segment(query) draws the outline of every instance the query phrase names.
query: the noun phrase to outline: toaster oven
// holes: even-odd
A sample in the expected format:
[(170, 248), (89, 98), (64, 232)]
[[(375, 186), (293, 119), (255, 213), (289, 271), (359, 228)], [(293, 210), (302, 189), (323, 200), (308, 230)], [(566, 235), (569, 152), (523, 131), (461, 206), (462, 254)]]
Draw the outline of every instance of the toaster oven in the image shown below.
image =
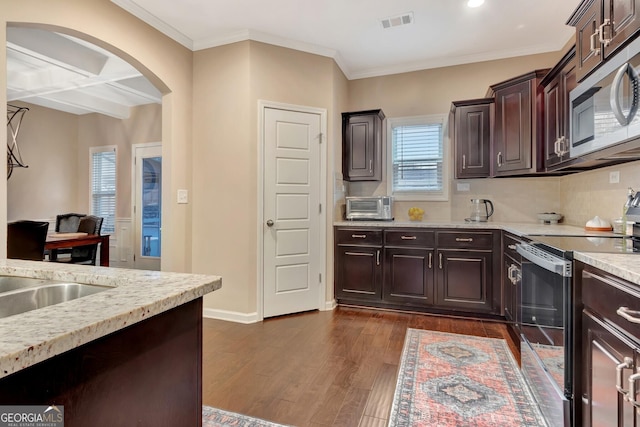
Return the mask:
[(392, 213), (393, 202), (391, 196), (373, 196), (369, 197), (346, 197), (346, 220), (376, 220), (389, 221), (393, 220)]

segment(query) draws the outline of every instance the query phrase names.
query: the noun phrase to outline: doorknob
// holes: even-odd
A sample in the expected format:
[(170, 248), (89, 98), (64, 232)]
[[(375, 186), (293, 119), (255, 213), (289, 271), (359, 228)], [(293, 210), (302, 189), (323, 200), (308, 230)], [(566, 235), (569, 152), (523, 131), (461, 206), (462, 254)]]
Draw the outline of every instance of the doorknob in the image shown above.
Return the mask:
[(266, 224), (268, 227), (272, 227), (274, 225), (274, 221), (270, 219), (268, 220), (267, 220)]

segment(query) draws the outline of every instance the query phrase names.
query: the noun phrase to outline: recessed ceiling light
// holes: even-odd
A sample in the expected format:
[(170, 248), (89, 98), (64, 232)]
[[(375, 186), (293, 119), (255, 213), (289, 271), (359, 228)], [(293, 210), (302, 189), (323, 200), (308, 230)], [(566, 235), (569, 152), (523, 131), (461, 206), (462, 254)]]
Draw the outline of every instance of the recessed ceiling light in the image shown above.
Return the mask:
[(484, 0), (468, 0), (467, 5), (469, 7), (473, 8), (481, 6), (484, 2)]

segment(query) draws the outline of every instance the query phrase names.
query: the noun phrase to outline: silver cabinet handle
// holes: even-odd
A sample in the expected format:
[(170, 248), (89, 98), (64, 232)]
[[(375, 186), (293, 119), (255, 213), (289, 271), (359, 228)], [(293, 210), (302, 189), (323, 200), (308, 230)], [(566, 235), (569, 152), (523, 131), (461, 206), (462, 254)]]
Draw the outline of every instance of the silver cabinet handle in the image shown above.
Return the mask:
[(640, 407), (640, 402), (636, 401), (635, 397), (636, 395), (636, 382), (640, 377), (640, 373), (635, 373), (637, 374), (630, 375), (628, 380), (629, 382), (629, 391), (627, 396), (627, 400), (634, 406), (636, 407)]
[(621, 307), (617, 309), (616, 313), (631, 323), (640, 324), (640, 317), (636, 317), (632, 316), (632, 314), (636, 315), (640, 315), (640, 311), (631, 310), (627, 307)]
[(594, 55), (599, 55), (600, 53), (600, 48), (595, 46), (599, 39), (599, 29), (590, 36), (590, 51), (594, 53)]
[(599, 28), (597, 32), (599, 35), (599, 40), (605, 47), (609, 46), (610, 42), (611, 42), (611, 38), (605, 38), (604, 36), (605, 30), (604, 32), (605, 27), (610, 27), (611, 29), (611, 34), (609, 35), (613, 36), (613, 27), (611, 23), (610, 19), (604, 19), (603, 23), (599, 26)]
[(559, 156), (564, 156), (562, 155), (568, 154), (568, 141), (566, 137), (565, 136), (561, 136), (559, 140), (559, 145), (558, 143), (559, 149)]
[(351, 237), (354, 238), (358, 238), (365, 239), (366, 237), (366, 235), (362, 235), (352, 234)]
[(372, 173), (373, 173), (373, 162), (374, 161), (370, 160), (370, 165), (369, 172)]
[(473, 238), (455, 238), (456, 242), (473, 242)]
[(464, 153), (462, 156), (462, 168), (463, 170), (466, 169), (466, 156)]
[(624, 395), (626, 400), (627, 393), (624, 389), (622, 383), (623, 385), (623, 369), (633, 369), (633, 359), (629, 357), (624, 357), (623, 362), (617, 365), (616, 368), (617, 377), (616, 380), (616, 389)]
[(442, 253), (439, 253), (439, 269), (441, 269), (442, 271), (443, 266)]
[(432, 269), (432, 262), (433, 254), (430, 252), (428, 256), (428, 268), (431, 269)]
[(401, 239), (404, 240), (415, 240), (418, 238), (415, 236), (403, 236), (405, 235), (401, 236)]
[(502, 152), (498, 152), (497, 155), (497, 166), (500, 167), (502, 166)]
[(376, 253), (376, 265), (379, 266), (380, 264), (380, 250), (377, 250)]
[(516, 250), (516, 248), (517, 250), (516, 245), (508, 245), (508, 248), (512, 250)]
[(560, 138), (558, 138), (554, 143), (554, 152), (556, 155), (557, 156), (561, 156), (560, 152), (560, 148), (559, 146), (560, 142)]
[(515, 271), (518, 268), (513, 264), (511, 264), (508, 269), (508, 273), (507, 274), (508, 278), (514, 285), (516, 284)]

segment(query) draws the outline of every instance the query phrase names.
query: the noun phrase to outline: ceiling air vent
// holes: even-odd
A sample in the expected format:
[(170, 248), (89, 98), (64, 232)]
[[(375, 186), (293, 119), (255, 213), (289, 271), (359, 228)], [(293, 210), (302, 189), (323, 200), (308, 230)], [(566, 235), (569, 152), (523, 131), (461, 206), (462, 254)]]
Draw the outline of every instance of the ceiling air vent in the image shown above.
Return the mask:
[(412, 24), (414, 19), (413, 16), (413, 12), (409, 12), (404, 14), (385, 18), (381, 19), (382, 28), (387, 29), (393, 27), (401, 26), (403, 25)]

